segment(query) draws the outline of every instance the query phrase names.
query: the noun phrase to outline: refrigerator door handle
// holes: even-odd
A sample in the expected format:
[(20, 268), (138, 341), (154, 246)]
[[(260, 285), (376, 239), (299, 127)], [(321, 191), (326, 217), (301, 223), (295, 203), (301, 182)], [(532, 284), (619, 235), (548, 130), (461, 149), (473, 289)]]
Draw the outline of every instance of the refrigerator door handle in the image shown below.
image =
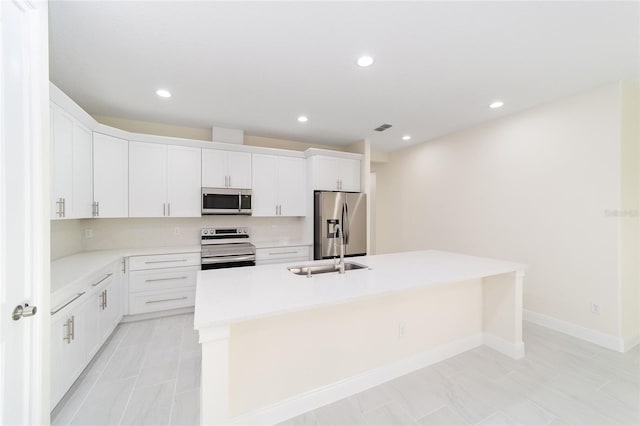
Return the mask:
[(342, 220), (344, 232), (343, 237), (343, 241), (345, 245), (348, 245), (349, 241), (349, 220), (348, 205), (345, 200), (343, 207), (343, 209)]

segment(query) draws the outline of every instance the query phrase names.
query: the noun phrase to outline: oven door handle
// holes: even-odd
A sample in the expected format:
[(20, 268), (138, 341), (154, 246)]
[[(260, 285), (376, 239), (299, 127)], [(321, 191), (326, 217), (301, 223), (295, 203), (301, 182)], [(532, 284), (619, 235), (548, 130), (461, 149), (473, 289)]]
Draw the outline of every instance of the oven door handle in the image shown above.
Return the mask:
[(208, 264), (227, 263), (232, 262), (251, 261), (255, 261), (255, 255), (242, 255), (240, 256), (228, 256), (212, 258), (201, 258), (202, 264)]

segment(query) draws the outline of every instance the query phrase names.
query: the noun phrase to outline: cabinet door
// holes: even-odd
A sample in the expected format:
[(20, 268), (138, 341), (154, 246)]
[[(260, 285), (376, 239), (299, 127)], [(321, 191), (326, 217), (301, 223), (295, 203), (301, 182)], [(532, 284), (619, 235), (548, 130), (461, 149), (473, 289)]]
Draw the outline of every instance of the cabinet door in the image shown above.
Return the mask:
[(162, 217), (167, 215), (166, 194), (167, 166), (167, 145), (137, 142), (131, 141), (129, 145), (129, 217)]
[(202, 149), (202, 187), (221, 188), (227, 187), (227, 152), (225, 151), (209, 149)]
[(340, 188), (344, 191), (356, 192), (360, 192), (360, 160), (340, 159), (340, 178), (341, 184)]
[[(50, 104), (51, 124), (52, 156), (51, 170), (52, 168), (52, 197), (51, 218), (56, 219), (68, 217), (72, 210), (73, 206), (72, 194), (73, 188), (73, 142), (74, 122), (72, 118), (61, 110), (56, 104)], [(63, 214), (63, 210), (67, 215)]]
[(101, 298), (102, 306), (100, 312), (100, 330), (99, 334), (101, 342), (104, 342), (111, 333), (122, 317), (122, 295), (120, 283), (117, 276), (115, 274), (106, 285), (103, 290), (104, 294), (104, 302)]
[(63, 363), (65, 347), (67, 343), (64, 339), (67, 334), (66, 323), (67, 325), (67, 317), (62, 315), (56, 315), (51, 318), (50, 350), (51, 366), (51, 384), (50, 407), (52, 410), (67, 390), (65, 378), (68, 376), (63, 370)]
[(105, 286), (101, 286), (99, 291), (94, 292), (83, 305), (79, 306), (77, 310), (77, 317), (75, 320), (75, 342), (81, 342), (84, 346), (84, 353), (81, 371), (88, 361), (100, 348), (102, 341), (100, 333), (101, 306), (101, 299), (100, 294)]
[(230, 188), (245, 189), (251, 189), (252, 179), (251, 175), (252, 169), (252, 153), (236, 152), (227, 152), (227, 163), (229, 180), (228, 185)]
[(128, 141), (118, 138), (94, 132), (93, 145), (93, 169), (94, 201), (98, 203), (98, 217), (128, 217)]
[(313, 165), (314, 187), (315, 190), (325, 190), (334, 191), (339, 190), (339, 186), (338, 182), (340, 173), (340, 159), (331, 157), (317, 156), (313, 158)]
[(305, 162), (302, 158), (283, 157), (278, 157), (278, 203), (280, 206), (280, 216), (305, 216), (306, 211), (305, 194)]
[(92, 145), (93, 136), (90, 130), (76, 122), (74, 126), (73, 151), (73, 218), (91, 218), (93, 213), (92, 202), (93, 204), (92, 183)]
[(270, 155), (254, 154), (252, 162), (252, 180), (252, 216), (276, 216), (278, 212), (277, 209), (278, 199), (277, 195), (278, 183), (277, 170), (278, 160), (277, 156)]
[(167, 146), (168, 166), (167, 196), (168, 208), (167, 215), (174, 217), (201, 217), (201, 148), (195, 148), (176, 146)]

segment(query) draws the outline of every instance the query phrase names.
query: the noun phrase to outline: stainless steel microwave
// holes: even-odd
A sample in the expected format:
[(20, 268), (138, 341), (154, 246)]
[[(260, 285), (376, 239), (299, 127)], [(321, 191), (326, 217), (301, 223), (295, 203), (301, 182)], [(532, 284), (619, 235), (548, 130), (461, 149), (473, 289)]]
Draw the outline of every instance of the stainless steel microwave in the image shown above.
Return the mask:
[(225, 215), (251, 215), (251, 205), (252, 191), (248, 189), (209, 188), (202, 187), (201, 209), (202, 215), (214, 215), (218, 214)]

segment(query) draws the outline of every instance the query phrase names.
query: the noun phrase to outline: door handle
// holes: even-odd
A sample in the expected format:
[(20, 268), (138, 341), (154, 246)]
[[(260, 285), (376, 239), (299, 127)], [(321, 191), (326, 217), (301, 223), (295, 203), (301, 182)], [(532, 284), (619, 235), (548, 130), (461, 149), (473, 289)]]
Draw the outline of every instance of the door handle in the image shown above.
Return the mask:
[(30, 306), (26, 303), (25, 302), (24, 307), (21, 305), (17, 305), (14, 310), (12, 314), (12, 318), (15, 322), (23, 317), (29, 317), (34, 316), (37, 312), (37, 307), (35, 306)]

